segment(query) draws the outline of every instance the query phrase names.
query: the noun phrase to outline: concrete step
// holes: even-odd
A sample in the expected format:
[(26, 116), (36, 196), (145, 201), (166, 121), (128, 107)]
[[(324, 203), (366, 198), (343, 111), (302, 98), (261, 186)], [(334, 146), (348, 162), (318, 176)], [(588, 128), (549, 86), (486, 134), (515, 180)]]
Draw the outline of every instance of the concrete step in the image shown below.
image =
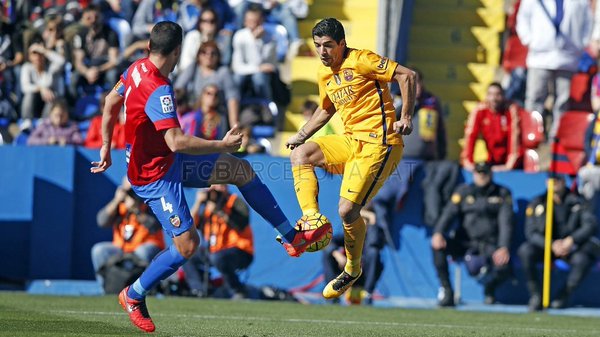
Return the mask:
[(422, 45), (429, 45), (433, 44), (438, 45), (458, 46), (473, 47), (482, 46), (487, 49), (497, 48), (500, 44), (500, 34), (495, 30), (488, 27), (474, 27), (454, 26), (450, 27), (444, 26), (432, 26), (431, 25), (412, 25), (410, 33), (409, 46)]
[(449, 101), (442, 101), (442, 106), (444, 111), (447, 115), (460, 120), (465, 120), (470, 112), (473, 111), (479, 102), (480, 101), (466, 101), (453, 100)]
[(339, 20), (345, 20), (354, 21), (367, 20), (374, 22), (377, 20), (378, 6), (376, 1), (363, 1), (365, 6), (357, 7), (352, 7), (345, 4), (341, 5), (338, 3), (327, 1), (322, 2), (318, 1), (314, 6), (310, 7), (307, 19), (318, 19), (332, 16)]
[[(376, 20), (369, 20), (361, 19), (359, 20), (350, 21), (348, 20), (340, 20), (340, 21), (344, 27), (347, 39), (352, 36), (363, 34), (367, 32), (376, 32), (377, 28), (377, 24)], [(323, 18), (321, 17), (317, 19), (308, 19), (302, 20), (298, 22), (298, 26), (300, 35), (312, 39), (312, 28)]]
[[(502, 9), (504, 4), (503, 5), (503, 1), (495, 0), (432, 0), (426, 1), (420, 0), (422, 1), (415, 1), (414, 8), (464, 8), (475, 9), (480, 7)], [(311, 1), (316, 2), (315, 0)]]
[(494, 80), (495, 73), (497, 69), (497, 66), (478, 63), (451, 63), (429, 62), (419, 62), (410, 62), (408, 67), (419, 69), (424, 75), (426, 85), (429, 80), (442, 80), (466, 82), (478, 82), (488, 84)]
[(316, 83), (317, 79), (317, 71), (322, 62), (316, 57), (303, 57), (297, 57), (293, 59), (292, 64), (292, 80), (300, 80), (311, 81)]
[[(377, 1), (353, 0), (306, 0), (310, 7), (309, 8), (311, 11), (314, 7), (318, 7), (324, 5), (335, 5), (339, 7), (354, 8), (361, 8), (368, 7), (377, 6)], [(335, 16), (333, 13), (329, 16)]]
[(408, 57), (409, 63), (414, 62), (430, 62), (453, 63), (483, 63), (491, 65), (498, 65), (500, 58), (500, 49), (494, 49), (488, 50), (482, 47), (477, 48), (456, 46), (439, 46), (435, 45), (423, 46), (409, 46)]
[(434, 7), (430, 8), (415, 8), (413, 12), (413, 22), (421, 25), (444, 26), (482, 26), (492, 28), (499, 32), (503, 31), (505, 27), (505, 12), (501, 9), (490, 8), (464, 9), (441, 8)]
[(437, 95), (444, 101), (456, 100), (459, 101), (469, 100), (480, 101), (484, 99), (487, 88), (487, 85), (479, 83), (469, 83), (450, 81), (428, 81), (426, 85), (429, 90)]

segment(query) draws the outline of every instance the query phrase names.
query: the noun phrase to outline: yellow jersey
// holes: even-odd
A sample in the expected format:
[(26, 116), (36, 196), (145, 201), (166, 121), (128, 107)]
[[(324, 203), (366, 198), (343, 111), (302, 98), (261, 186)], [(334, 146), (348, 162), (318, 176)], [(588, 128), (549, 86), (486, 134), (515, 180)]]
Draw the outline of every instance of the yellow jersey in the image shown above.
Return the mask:
[(345, 133), (355, 139), (371, 143), (379, 143), (385, 145), (392, 145), (403, 144), (401, 136), (393, 131), (393, 124), (396, 120), (394, 107), (387, 83), (391, 81), (398, 64), (369, 50), (362, 50), (347, 48), (345, 58), (341, 65), (335, 69), (321, 65), (318, 71), (318, 78), (320, 105), (321, 109), (327, 109), (333, 104), (344, 125)]

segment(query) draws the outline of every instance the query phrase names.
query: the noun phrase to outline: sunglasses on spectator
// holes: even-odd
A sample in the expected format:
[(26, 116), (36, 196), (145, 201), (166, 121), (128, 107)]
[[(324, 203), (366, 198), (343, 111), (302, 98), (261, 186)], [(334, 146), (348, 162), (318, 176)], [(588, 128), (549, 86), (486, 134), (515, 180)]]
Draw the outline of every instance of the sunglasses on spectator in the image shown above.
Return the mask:
[(205, 50), (200, 52), (201, 54), (213, 56), (217, 56), (219, 54), (216, 51), (212, 50), (208, 51), (210, 50)]
[(213, 18), (214, 19), (205, 19), (201, 18), (200, 21), (200, 22), (205, 23), (209, 23), (213, 24), (217, 21)]

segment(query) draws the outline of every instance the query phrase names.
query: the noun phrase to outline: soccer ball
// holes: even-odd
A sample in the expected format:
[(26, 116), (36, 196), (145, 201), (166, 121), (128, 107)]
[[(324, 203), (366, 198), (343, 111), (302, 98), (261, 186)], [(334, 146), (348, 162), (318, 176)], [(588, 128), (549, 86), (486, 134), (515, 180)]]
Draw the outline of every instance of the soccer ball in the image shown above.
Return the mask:
[[(315, 213), (308, 215), (303, 215), (296, 223), (296, 230), (299, 231), (313, 230), (321, 227), (326, 224), (331, 224), (327, 217), (319, 213)], [(321, 240), (315, 242), (308, 246), (306, 250), (308, 252), (315, 252), (320, 250), (326, 247), (330, 242), (332, 238), (332, 229), (331, 227), (326, 233)]]

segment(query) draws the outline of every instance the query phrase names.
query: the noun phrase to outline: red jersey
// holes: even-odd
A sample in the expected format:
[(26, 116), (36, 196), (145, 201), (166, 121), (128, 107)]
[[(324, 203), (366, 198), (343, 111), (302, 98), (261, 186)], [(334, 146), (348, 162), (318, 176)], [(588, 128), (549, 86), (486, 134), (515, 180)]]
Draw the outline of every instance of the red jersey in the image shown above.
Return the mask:
[(170, 80), (162, 75), (154, 64), (146, 57), (133, 63), (121, 76), (120, 80), (114, 88), (124, 99), (124, 110), (126, 118), (125, 127), (126, 158), (128, 165), (128, 178), (133, 185), (139, 186), (146, 185), (159, 179), (166, 173), (174, 162), (175, 156), (167, 145), (162, 132), (171, 128), (180, 127), (177, 117), (174, 95)]
[(488, 158), (487, 162), (493, 165), (506, 165), (512, 169), (519, 165), (522, 153), (520, 146), (519, 107), (513, 104), (502, 111), (497, 112), (493, 112), (486, 103), (481, 103), (469, 116), (465, 127), (464, 146), (461, 155), (461, 159), (463, 163), (473, 163), (473, 154), (476, 141), (480, 134), (485, 142), (488, 153)]

